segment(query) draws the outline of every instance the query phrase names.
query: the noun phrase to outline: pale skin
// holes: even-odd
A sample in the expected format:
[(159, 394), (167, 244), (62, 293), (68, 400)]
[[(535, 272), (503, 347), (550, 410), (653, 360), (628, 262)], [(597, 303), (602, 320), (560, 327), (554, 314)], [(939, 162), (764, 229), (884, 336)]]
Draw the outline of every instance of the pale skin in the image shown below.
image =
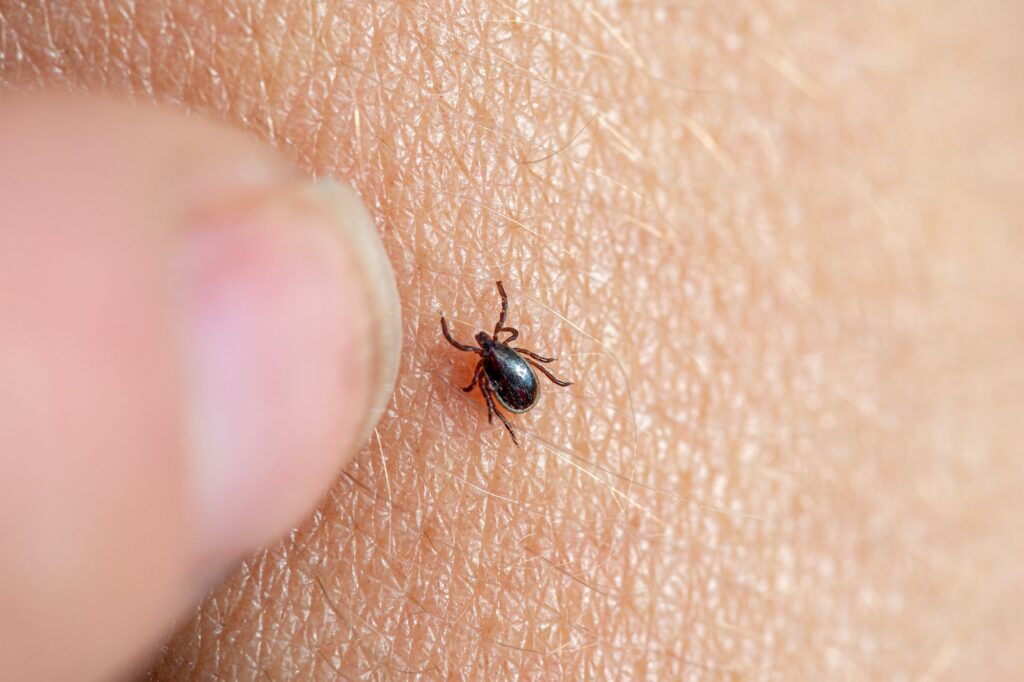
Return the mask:
[[(231, 679), (383, 676), (716, 679), (1010, 679), (1024, 670), (1020, 532), (1024, 479), (1019, 397), (1024, 389), (1019, 167), (1024, 149), (1022, 13), (1010, 3), (779, 3), (458, 3), (437, 11), (422, 3), (234, 2), (116, 9), (117, 3), (0, 3), (0, 83), (58, 83), (126, 92), (226, 121), (270, 143), (310, 173), (342, 177), (360, 192), (386, 240), (403, 296), (405, 356), (394, 399), (370, 441), (303, 525), (288, 540), (253, 557), (187, 617), (153, 662), (153, 676)], [(443, 311), (463, 342), (494, 323), (497, 279), (505, 281), (522, 345), (555, 356), (570, 388), (547, 387), (536, 409), (512, 419), (524, 448), (516, 449), (499, 423), (489, 427), (483, 400), (462, 394), (476, 360), (447, 346), (437, 321)]]

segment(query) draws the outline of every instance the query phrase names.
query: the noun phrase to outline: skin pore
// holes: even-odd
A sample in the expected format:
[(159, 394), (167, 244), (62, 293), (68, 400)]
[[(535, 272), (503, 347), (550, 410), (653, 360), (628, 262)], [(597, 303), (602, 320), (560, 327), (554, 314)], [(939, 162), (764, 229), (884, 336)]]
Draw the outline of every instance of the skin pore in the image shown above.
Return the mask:
[[(1018, 398), (1024, 388), (1019, 165), (1024, 151), (1021, 12), (1008, 2), (727, 3), (677, 2), (303, 2), (295, 0), (136, 3), (0, 2), (0, 84), (60, 84), (181, 106), (252, 133), (317, 175), (336, 175), (355, 187), (374, 215), (394, 264), (403, 301), (405, 355), (393, 401), (369, 443), (306, 522), (283, 542), (252, 557), (189, 616), (152, 661), (152, 676), (251, 679), (394, 677), (673, 679), (1008, 679), (1024, 668), (1020, 519), (1024, 468)], [(463, 395), (475, 360), (447, 346), (437, 323), (442, 311), (462, 341), (494, 323), (497, 279), (504, 280), (522, 345), (553, 354), (569, 389), (545, 389), (537, 409), (512, 419), (524, 447), (516, 449), (476, 395)]]

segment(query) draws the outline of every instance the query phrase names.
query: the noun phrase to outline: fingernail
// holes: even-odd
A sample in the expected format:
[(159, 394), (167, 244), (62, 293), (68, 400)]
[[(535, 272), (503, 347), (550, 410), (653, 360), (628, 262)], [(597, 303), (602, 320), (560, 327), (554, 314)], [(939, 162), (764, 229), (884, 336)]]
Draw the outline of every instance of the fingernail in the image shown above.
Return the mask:
[(352, 191), (331, 181), (313, 185), (302, 181), (206, 208), (193, 219), (185, 241), (184, 263), (186, 297), (184, 311), (188, 433), (194, 460), (198, 542), (203, 563), (219, 556), (229, 560), (275, 539), (299, 522), (366, 438), (389, 401), (398, 367), (401, 341), (400, 310), (393, 272), (370, 216)]

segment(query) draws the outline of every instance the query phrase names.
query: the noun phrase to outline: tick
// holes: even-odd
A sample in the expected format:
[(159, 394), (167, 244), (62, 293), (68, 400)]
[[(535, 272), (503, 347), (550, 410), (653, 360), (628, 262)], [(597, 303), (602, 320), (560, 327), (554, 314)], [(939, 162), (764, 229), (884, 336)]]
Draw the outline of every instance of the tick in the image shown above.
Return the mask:
[[(545, 357), (526, 349), (508, 345), (520, 335), (516, 328), (505, 326), (508, 310), (508, 297), (500, 280), (496, 284), (501, 300), (501, 313), (492, 335), (483, 330), (474, 335), (478, 346), (470, 346), (456, 341), (450, 333), (445, 318), (441, 316), (442, 331), (448, 342), (459, 350), (479, 354), (480, 358), (475, 368), (471, 383), (461, 390), (468, 392), (478, 385), (487, 405), (489, 423), (493, 423), (493, 417), (496, 413), (518, 447), (519, 444), (515, 432), (505, 415), (497, 407), (495, 400), (506, 410), (516, 414), (527, 412), (538, 403), (540, 395), (540, 385), (534, 369), (538, 370), (556, 385), (564, 387), (572, 384), (558, 378), (542, 365), (553, 362), (556, 358)], [(498, 336), (507, 332), (508, 336), (502, 341)]]

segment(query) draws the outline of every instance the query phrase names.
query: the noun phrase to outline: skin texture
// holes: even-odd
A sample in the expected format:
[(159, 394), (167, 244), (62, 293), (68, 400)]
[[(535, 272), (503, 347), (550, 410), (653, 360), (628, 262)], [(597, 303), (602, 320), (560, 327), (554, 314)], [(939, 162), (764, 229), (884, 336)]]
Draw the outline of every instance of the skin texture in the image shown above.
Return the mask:
[[(371, 207), (393, 260), (403, 298), (406, 354), (393, 401), (370, 442), (311, 517), (284, 542), (251, 558), (184, 621), (151, 663), (154, 678), (454, 677), (730, 679), (1010, 679), (1024, 671), (1020, 519), (1024, 478), (1019, 396), (1024, 391), (1020, 164), (1024, 153), (1023, 13), (1009, 2), (766, 3), (400, 2), (0, 2), (0, 82), (9, 85), (55, 84), (131, 95), (188, 109), (233, 124), (285, 152), (307, 171), (347, 179)], [(477, 397), (462, 394), (475, 361), (444, 343), (436, 319), (443, 310), (462, 340), (494, 323), (494, 280), (504, 279), (523, 346), (552, 352), (572, 388), (546, 391), (538, 408), (513, 420), (524, 446), (517, 451)]]

